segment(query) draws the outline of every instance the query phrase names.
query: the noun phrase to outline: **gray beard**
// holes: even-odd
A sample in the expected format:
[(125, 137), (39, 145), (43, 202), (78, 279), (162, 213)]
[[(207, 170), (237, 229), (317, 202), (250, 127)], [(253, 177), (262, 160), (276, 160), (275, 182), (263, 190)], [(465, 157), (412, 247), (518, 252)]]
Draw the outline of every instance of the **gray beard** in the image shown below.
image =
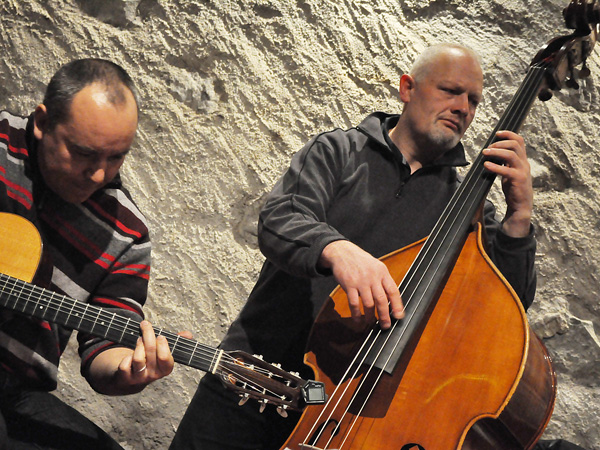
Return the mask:
[(431, 144), (433, 146), (444, 151), (444, 152), (453, 148), (459, 143), (460, 137), (455, 134), (449, 136), (445, 133), (433, 131), (428, 137)]

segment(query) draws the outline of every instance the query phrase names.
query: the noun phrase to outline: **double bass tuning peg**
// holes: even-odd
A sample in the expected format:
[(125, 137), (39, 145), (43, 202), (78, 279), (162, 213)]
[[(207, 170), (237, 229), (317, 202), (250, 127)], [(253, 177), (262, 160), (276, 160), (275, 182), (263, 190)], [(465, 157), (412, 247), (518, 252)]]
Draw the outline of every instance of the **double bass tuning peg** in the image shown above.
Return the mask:
[(571, 54), (569, 54), (569, 69), (570, 77), (565, 80), (565, 84), (568, 88), (575, 89), (575, 90), (579, 89), (579, 83), (577, 82), (577, 78), (575, 74), (575, 70), (572, 61)]
[(577, 90), (579, 89), (579, 85), (573, 76), (565, 81), (565, 85), (569, 88)]
[(585, 60), (584, 59), (583, 64), (581, 69), (579, 72), (579, 78), (587, 78), (589, 77), (591, 73), (590, 70), (587, 65)]
[(549, 89), (545, 88), (547, 89), (542, 89), (538, 94), (538, 99), (543, 102), (550, 100), (553, 96), (553, 94), (550, 89)]

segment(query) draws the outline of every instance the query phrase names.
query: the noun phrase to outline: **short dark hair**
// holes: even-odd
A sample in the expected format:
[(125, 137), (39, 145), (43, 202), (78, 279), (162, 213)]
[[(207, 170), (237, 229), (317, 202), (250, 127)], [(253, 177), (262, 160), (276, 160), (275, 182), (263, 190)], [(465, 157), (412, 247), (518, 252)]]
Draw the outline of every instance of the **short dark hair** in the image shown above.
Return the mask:
[(111, 61), (95, 58), (87, 58), (72, 61), (62, 66), (51, 79), (47, 87), (43, 102), (47, 109), (48, 127), (51, 131), (58, 123), (63, 123), (69, 118), (70, 106), (75, 95), (88, 85), (95, 83), (100, 83), (106, 88), (109, 101), (114, 104), (122, 104), (125, 100), (123, 88), (129, 89), (134, 97), (136, 104), (139, 110), (138, 95), (132, 80), (124, 69)]

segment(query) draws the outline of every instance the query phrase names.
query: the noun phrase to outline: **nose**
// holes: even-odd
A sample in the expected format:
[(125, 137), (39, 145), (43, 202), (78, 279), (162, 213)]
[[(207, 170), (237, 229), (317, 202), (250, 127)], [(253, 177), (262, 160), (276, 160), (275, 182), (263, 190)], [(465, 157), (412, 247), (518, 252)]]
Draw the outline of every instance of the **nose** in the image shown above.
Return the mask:
[(463, 93), (455, 97), (454, 110), (455, 112), (464, 115), (462, 116), (467, 116), (470, 111), (470, 103), (469, 98), (467, 93)]
[(100, 184), (104, 182), (106, 175), (106, 166), (103, 162), (99, 162), (87, 168), (85, 174), (86, 178), (95, 183)]

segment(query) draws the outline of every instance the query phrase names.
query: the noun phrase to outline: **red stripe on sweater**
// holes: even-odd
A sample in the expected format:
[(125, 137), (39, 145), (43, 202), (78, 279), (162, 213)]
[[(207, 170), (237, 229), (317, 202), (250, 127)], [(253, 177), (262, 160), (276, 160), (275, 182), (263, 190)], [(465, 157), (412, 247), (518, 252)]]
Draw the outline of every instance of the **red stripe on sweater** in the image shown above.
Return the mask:
[(23, 205), (27, 210), (31, 209), (32, 203), (31, 203), (24, 199), (20, 196), (12, 191), (7, 191), (7, 195)]
[(115, 344), (109, 343), (98, 348), (89, 354), (88, 357), (82, 362), (86, 363), (96, 355), (108, 347), (110, 347), (114, 345)]
[[(8, 144), (8, 150), (14, 153), (21, 154), (28, 156), (28, 152), (26, 148), (22, 148), (11, 146), (13, 145)], [(7, 143), (9, 142), (9, 138), (8, 135), (0, 133), (0, 139), (4, 139)]]
[(27, 189), (22, 186), (15, 183), (3, 177), (0, 177), (0, 178), (7, 186), (16, 191), (20, 193), (31, 202), (33, 201), (33, 197), (31, 192)]
[(108, 219), (111, 223), (124, 232), (139, 238), (141, 237), (141, 233), (126, 226), (120, 221), (113, 216), (108, 213), (97, 203), (91, 200), (88, 200), (88, 204), (94, 208), (100, 215), (106, 219)]
[[(54, 218), (44, 213), (44, 220), (52, 224), (55, 230), (81, 253), (96, 264), (104, 269), (108, 269), (111, 263), (115, 262), (115, 257), (107, 253), (102, 252), (98, 246), (75, 228), (70, 223), (58, 218)], [(95, 257), (100, 253), (100, 257)]]
[(145, 280), (149, 280), (149, 274), (147, 273), (140, 273), (139, 271), (135, 270), (117, 270), (112, 273), (139, 277)]
[[(112, 273), (117, 273), (135, 276), (140, 277), (144, 279), (149, 279), (150, 267), (149, 265), (137, 264), (133, 264), (125, 266), (120, 263), (118, 270), (116, 270)], [(114, 265), (117, 267), (117, 264)]]

